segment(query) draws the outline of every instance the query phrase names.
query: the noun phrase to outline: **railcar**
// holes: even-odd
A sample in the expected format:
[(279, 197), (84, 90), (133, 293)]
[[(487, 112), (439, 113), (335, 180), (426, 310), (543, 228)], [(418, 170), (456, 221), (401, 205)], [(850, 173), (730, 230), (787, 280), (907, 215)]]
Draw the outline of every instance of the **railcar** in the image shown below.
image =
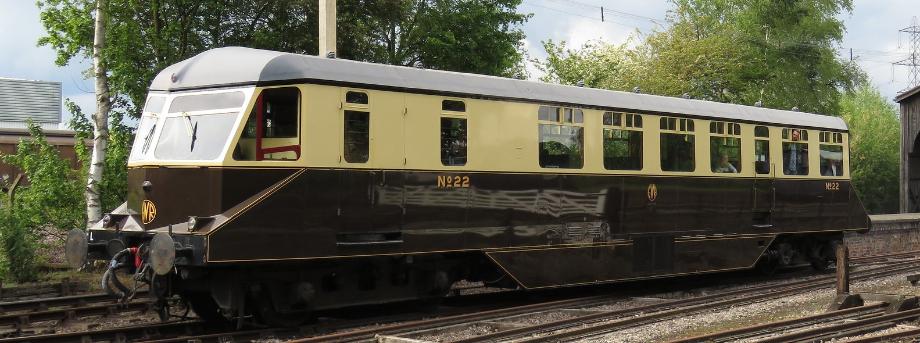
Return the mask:
[[(87, 258), (112, 260), (110, 271), (122, 267), (147, 283), (159, 299), (178, 294), (204, 319), (254, 317), (269, 324), (290, 323), (315, 311), (362, 304), (441, 297), (459, 280), (480, 281), (492, 286), (531, 289), (614, 282), (807, 263), (822, 269), (833, 260), (833, 248), (847, 231), (868, 231), (869, 219), (849, 180), (848, 128), (841, 118), (807, 113), (388, 65), (233, 47), (210, 50), (164, 69), (152, 82), (130, 156), (127, 201), (89, 229), (70, 233), (66, 252), (73, 265), (83, 265)], [(123, 297), (124, 286), (108, 272), (103, 283)]]

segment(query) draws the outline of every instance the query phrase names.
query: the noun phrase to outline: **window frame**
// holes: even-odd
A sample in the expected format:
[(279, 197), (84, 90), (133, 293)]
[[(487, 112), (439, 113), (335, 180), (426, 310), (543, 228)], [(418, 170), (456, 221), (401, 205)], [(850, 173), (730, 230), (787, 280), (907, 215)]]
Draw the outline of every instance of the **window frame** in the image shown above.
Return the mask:
[[(809, 136), (810, 134), (808, 129), (792, 128), (785, 127), (781, 129), (780, 150), (782, 154), (781, 160), (782, 162), (782, 171), (784, 176), (797, 177), (805, 177), (811, 175), (812, 171), (810, 158), (811, 159), (810, 143)], [(805, 163), (805, 173), (788, 173), (786, 153), (787, 144), (804, 145), (805, 149), (805, 157), (803, 160)], [(794, 138), (798, 131), (798, 139)]]
[[(843, 134), (839, 132), (829, 131), (821, 131), (819, 135), (818, 153), (819, 171), (820, 176), (825, 177), (841, 177), (847, 175), (847, 169), (844, 162), (847, 150), (843, 143)], [(840, 169), (837, 175), (831, 175), (825, 174), (826, 164), (830, 159), (825, 159), (823, 155), (826, 151), (832, 154), (836, 152), (841, 154), (840, 162)], [(825, 147), (831, 147), (839, 151), (826, 150)]]
[[(740, 123), (725, 121), (710, 121), (710, 138), (709, 142), (710, 170), (713, 174), (719, 175), (726, 174), (740, 174), (744, 171), (743, 164), (744, 155), (743, 150), (744, 141)], [(712, 150), (714, 144), (719, 144), (720, 147), (728, 145), (723, 143), (715, 143), (720, 139), (728, 143), (728, 140), (737, 140), (737, 146), (732, 147), (737, 149), (736, 157), (737, 165), (731, 164), (731, 160), (728, 160), (730, 167), (736, 171), (718, 171), (720, 167), (716, 166), (717, 161), (715, 160), (717, 152)]]
[[(241, 129), (236, 141), (236, 145), (230, 155), (232, 160), (240, 162), (252, 162), (271, 161), (282, 162), (297, 161), (301, 159), (303, 138), (302, 136), (303, 110), (303, 93), (300, 87), (289, 85), (284, 86), (261, 88), (254, 94), (255, 98), (254, 104), (251, 110), (241, 122)], [(264, 95), (268, 92), (280, 89), (284, 89), (295, 90), (297, 95), (296, 114), (296, 131), (295, 136), (287, 137), (265, 137), (264, 108)], [(255, 154), (254, 159), (237, 159), (235, 155), (235, 149), (239, 147), (240, 140), (245, 139), (255, 139)], [(267, 148), (262, 148), (265, 138), (270, 139), (292, 139), (296, 138), (296, 144)], [(294, 159), (266, 158), (265, 154), (280, 153), (283, 152), (292, 152), (296, 155)], [(248, 136), (247, 131), (250, 120), (254, 121), (256, 126), (254, 136)]]
[[(697, 169), (696, 142), (697, 134), (695, 127), (695, 123), (694, 119), (677, 117), (661, 116), (659, 120), (659, 167), (662, 172), (687, 173), (694, 173)], [(665, 169), (665, 157), (664, 150), (667, 147), (663, 143), (665, 140), (665, 135), (674, 136), (688, 136), (683, 139), (689, 138), (690, 148), (690, 164), (691, 168), (689, 170), (673, 169)]]
[[(439, 130), (438, 144), (441, 164), (446, 167), (461, 167), (466, 166), (469, 161), (469, 139), (470, 117), (466, 115), (467, 108), (466, 101), (461, 99), (446, 98), (441, 101), (441, 109), (438, 126)], [(463, 124), (463, 164), (451, 164), (445, 163), (444, 132), (444, 120), (462, 120)], [(457, 103), (462, 104), (462, 111), (446, 109), (445, 106), (448, 102), (456, 104)]]
[[(613, 111), (603, 111), (601, 119), (601, 127), (602, 141), (601, 147), (602, 151), (603, 169), (611, 171), (641, 171), (645, 168), (644, 161), (645, 137), (644, 130), (642, 126), (643, 121), (642, 114)], [(639, 148), (638, 151), (638, 168), (613, 168), (609, 167), (607, 162), (608, 158), (607, 154), (608, 132), (612, 133), (614, 132), (630, 134), (638, 133)], [(627, 146), (632, 138), (625, 138)]]
[[(341, 156), (341, 161), (350, 164), (366, 164), (371, 162), (372, 158), (372, 144), (370, 144), (372, 135), (373, 119), (371, 107), (371, 101), (372, 95), (369, 90), (357, 89), (344, 89), (342, 95), (340, 115), (342, 126), (341, 135), (342, 139)], [(348, 145), (348, 112), (364, 113), (367, 117), (367, 129), (365, 138), (366, 144), (366, 155), (364, 161), (354, 160), (349, 160), (347, 145)], [(361, 93), (365, 95), (366, 103), (347, 102), (349, 93)]]
[[(549, 105), (539, 105), (537, 112), (537, 164), (540, 168), (547, 169), (563, 169), (574, 170), (583, 169), (585, 165), (585, 130), (584, 109), (580, 108)], [(558, 127), (560, 132), (566, 128), (580, 130), (580, 134), (574, 135), (578, 138), (579, 152), (579, 164), (576, 166), (547, 166), (544, 162), (543, 158), (544, 154), (543, 144), (544, 132), (544, 126), (554, 126)], [(546, 113), (551, 115), (554, 111), (556, 120), (547, 120), (543, 118)], [(566, 115), (566, 109), (571, 115), (571, 120), (567, 120)], [(547, 112), (547, 109), (554, 109), (553, 112)], [(562, 136), (562, 133), (557, 134)]]

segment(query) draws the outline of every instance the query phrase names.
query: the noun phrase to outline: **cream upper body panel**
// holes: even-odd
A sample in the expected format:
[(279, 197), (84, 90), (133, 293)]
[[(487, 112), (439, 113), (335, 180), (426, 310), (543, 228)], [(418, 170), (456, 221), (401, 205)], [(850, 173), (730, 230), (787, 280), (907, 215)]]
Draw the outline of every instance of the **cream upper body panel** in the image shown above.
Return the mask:
[[(150, 98), (163, 97), (165, 109), (178, 96), (236, 91), (245, 93), (246, 103), (234, 112), (236, 117), (218, 157), (198, 160), (160, 158), (152, 151), (133, 153), (128, 166), (187, 166), (338, 168), (481, 172), (668, 176), (825, 179), (845, 179), (849, 177), (848, 138), (845, 125), (839, 118), (701, 101), (595, 90), (446, 72), (422, 71), (444, 76), (444, 80), (489, 80), (534, 90), (533, 98), (542, 97), (549, 100), (508, 99), (454, 94), (438, 94), (438, 88), (424, 93), (414, 88), (398, 89), (312, 83), (308, 80), (270, 86), (251, 86), (229, 89), (152, 93)], [(299, 150), (265, 154), (265, 160), (241, 160), (234, 149), (252, 149), (252, 136), (245, 136), (247, 121), (256, 115), (261, 94), (279, 88), (297, 88), (297, 137), (262, 141), (263, 147), (297, 145)], [(613, 170), (605, 168), (605, 130), (619, 130), (604, 123), (605, 112), (634, 113), (642, 118), (642, 127), (625, 129), (641, 133), (641, 167), (637, 170)], [(581, 111), (584, 117), (580, 122), (559, 122), (557, 136), (569, 133), (573, 143), (569, 148), (582, 155), (579, 167), (551, 168), (541, 167), (542, 125), (553, 124), (537, 117), (542, 105)], [(692, 140), (692, 170), (667, 171), (662, 167), (663, 135), (681, 133), (686, 141)], [(842, 171), (832, 176), (821, 176), (821, 130), (841, 134)], [(792, 155), (800, 158), (799, 165), (807, 161), (807, 174), (787, 175), (784, 169), (789, 152), (784, 150), (783, 129), (807, 130), (807, 138), (793, 142), (806, 146)], [(714, 173), (717, 162), (710, 145), (721, 139), (740, 143), (740, 157), (733, 163), (738, 172)], [(176, 113), (170, 110), (143, 115), (157, 117), (151, 140), (139, 130), (135, 147), (160, 144), (164, 122), (167, 118), (192, 118), (196, 115), (225, 111), (215, 109), (202, 112)], [(445, 123), (455, 123), (465, 137), (462, 144), (454, 144), (453, 149), (463, 149), (462, 163), (444, 163)], [(755, 143), (758, 139), (769, 141), (769, 173), (756, 173)], [(661, 128), (659, 122), (663, 117), (692, 121), (694, 130), (680, 132)], [(355, 149), (355, 134), (366, 136), (366, 160), (349, 159), (345, 150)], [(392, 72), (417, 73), (401, 68), (336, 60), (334, 67), (341, 63), (360, 67), (351, 74), (371, 67)], [(740, 133), (730, 134), (709, 132), (711, 122), (738, 124)], [(361, 132), (349, 132), (347, 117), (356, 115), (366, 121)], [(444, 101), (463, 102), (463, 111), (445, 109)], [(363, 93), (366, 103), (352, 103), (347, 99), (350, 93)], [(769, 137), (754, 137), (757, 126), (768, 127)], [(496, 96), (504, 94), (493, 85), (481, 91)], [(308, 64), (324, 65), (329, 61), (316, 61), (310, 57), (304, 57)], [(561, 103), (559, 96), (585, 93)], [(175, 89), (193, 87), (193, 83), (180, 81)], [(264, 54), (271, 61), (281, 55)], [(558, 94), (551, 96), (543, 93), (556, 89)], [(799, 125), (792, 122), (794, 116), (800, 116)], [(372, 83), (384, 82), (378, 77), (371, 79)], [(294, 57), (284, 55), (288, 62)]]

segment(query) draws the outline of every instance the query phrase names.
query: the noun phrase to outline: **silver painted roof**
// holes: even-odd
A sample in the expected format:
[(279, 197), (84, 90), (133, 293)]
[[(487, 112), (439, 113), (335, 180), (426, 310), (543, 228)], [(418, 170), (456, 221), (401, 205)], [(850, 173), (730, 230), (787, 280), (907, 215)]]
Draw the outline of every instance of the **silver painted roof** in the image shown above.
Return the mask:
[(288, 80), (309, 80), (401, 88), (412, 91), (453, 93), (457, 95), (484, 96), (546, 102), (576, 104), (594, 107), (629, 109), (641, 111), (690, 115), (728, 120), (752, 121), (784, 125), (847, 130), (846, 123), (839, 117), (697, 100), (569, 86), (489, 76), (388, 65), (236, 47), (228, 47), (210, 50), (166, 68), (155, 77), (150, 87), (151, 91), (175, 91), (211, 87), (278, 82)]

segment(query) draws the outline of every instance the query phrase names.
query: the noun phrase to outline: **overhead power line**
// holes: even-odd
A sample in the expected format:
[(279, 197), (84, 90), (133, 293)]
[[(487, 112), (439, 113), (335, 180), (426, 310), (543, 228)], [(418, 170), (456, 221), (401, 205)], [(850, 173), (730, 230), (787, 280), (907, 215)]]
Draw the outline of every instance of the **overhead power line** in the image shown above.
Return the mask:
[(909, 86), (901, 92), (911, 89), (920, 85), (920, 25), (918, 25), (917, 17), (913, 17), (911, 26), (899, 30), (899, 34), (904, 33), (909, 36), (910, 47), (909, 48), (910, 52), (907, 58), (894, 62), (893, 65), (907, 66), (909, 70), (908, 73)]

